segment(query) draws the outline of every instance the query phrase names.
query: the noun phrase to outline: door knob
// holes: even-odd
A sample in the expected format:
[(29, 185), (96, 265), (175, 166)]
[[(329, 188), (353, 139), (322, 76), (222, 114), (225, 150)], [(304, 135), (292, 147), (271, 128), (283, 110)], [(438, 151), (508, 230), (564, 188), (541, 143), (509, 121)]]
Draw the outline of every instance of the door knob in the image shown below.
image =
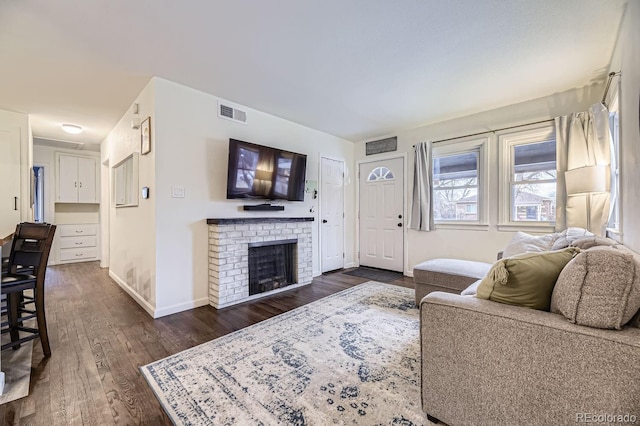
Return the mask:
[(397, 225), (398, 227), (402, 227), (402, 223), (398, 223)]
[(323, 218), (322, 223), (327, 223), (328, 222), (325, 218), (324, 220)]

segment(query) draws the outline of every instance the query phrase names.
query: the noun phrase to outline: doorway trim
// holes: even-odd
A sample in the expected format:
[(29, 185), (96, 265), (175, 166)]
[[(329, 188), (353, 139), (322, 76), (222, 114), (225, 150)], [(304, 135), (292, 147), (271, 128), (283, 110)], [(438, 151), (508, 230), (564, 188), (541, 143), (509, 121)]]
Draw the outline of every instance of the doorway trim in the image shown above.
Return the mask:
[(403, 274), (406, 276), (412, 276), (412, 272), (409, 271), (408, 260), (408, 229), (407, 225), (408, 221), (407, 213), (408, 197), (408, 188), (407, 183), (408, 179), (407, 158), (407, 153), (397, 153), (397, 154), (368, 158), (360, 160), (356, 162), (356, 173), (357, 177), (356, 192), (356, 204), (355, 239), (356, 245), (355, 262), (356, 266), (360, 266), (360, 166), (364, 164), (395, 159), (402, 159), (404, 168), (403, 179), (403, 186), (404, 190), (403, 199), (403, 217), (405, 221), (403, 228)]
[(319, 196), (317, 204), (318, 208), (317, 232), (318, 234), (318, 270), (313, 273), (314, 277), (322, 275), (322, 231), (321, 227), (322, 209), (322, 204), (320, 200), (322, 196), (321, 190), (322, 176), (322, 159), (324, 158), (330, 160), (342, 162), (343, 166), (343, 248), (345, 255), (343, 263), (343, 268), (350, 268), (357, 265), (357, 259), (355, 259), (351, 262), (347, 263), (346, 258), (347, 247), (346, 230), (346, 189), (347, 161), (342, 157), (331, 156), (319, 153), (318, 170), (318, 178), (317, 187)]
[[(44, 171), (44, 194), (45, 198), (43, 216), (44, 222), (50, 223), (54, 223), (55, 209), (55, 193), (54, 191), (55, 187), (52, 176), (50, 163), (46, 162), (34, 162), (32, 167), (41, 167)], [(32, 219), (35, 219), (35, 212), (34, 210)]]
[(100, 268), (110, 268), (110, 220), (112, 205), (111, 180), (110, 158), (108, 157), (100, 162), (100, 185), (101, 189), (100, 212), (100, 242)]

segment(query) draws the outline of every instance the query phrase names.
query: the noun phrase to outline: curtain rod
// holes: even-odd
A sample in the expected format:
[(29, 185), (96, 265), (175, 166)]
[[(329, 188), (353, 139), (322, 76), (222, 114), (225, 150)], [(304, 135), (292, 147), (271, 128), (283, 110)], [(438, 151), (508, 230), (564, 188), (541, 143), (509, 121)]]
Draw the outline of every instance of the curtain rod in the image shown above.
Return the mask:
[[(457, 139), (469, 137), (482, 135), (488, 133), (493, 133), (505, 130), (508, 130), (528, 126), (545, 123), (556, 121), (553, 119), (547, 119), (549, 120), (544, 120), (525, 124), (495, 129), (477, 133), (454, 137), (440, 140), (432, 141), (433, 144), (437, 143), (449, 141)], [(412, 146), (415, 147), (415, 145)]]
[(612, 80), (615, 76), (619, 76), (621, 75), (621, 71), (617, 71), (619, 72), (612, 72), (608, 74), (608, 79), (604, 92), (603, 96), (602, 101), (601, 101), (603, 105), (607, 106), (606, 102), (606, 99)]

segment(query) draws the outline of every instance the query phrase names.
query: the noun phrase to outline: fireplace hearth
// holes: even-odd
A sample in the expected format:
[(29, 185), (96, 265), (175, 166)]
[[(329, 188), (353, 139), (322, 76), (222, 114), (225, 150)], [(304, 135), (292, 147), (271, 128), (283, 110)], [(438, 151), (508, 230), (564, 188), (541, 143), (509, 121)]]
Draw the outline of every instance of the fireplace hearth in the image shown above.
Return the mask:
[(296, 271), (297, 273), (297, 239), (290, 239), (286, 240), (252, 243), (248, 244), (249, 278), (249, 296), (270, 291), (288, 286), (297, 282)]

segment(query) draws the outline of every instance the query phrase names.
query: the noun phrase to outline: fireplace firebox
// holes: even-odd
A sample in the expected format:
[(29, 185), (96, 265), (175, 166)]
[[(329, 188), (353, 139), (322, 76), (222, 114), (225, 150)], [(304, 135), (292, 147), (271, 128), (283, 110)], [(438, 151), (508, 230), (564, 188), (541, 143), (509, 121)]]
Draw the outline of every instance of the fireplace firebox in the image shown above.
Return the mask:
[(250, 243), (248, 245), (249, 294), (249, 296), (270, 291), (297, 283), (297, 239), (289, 239), (285, 240)]

